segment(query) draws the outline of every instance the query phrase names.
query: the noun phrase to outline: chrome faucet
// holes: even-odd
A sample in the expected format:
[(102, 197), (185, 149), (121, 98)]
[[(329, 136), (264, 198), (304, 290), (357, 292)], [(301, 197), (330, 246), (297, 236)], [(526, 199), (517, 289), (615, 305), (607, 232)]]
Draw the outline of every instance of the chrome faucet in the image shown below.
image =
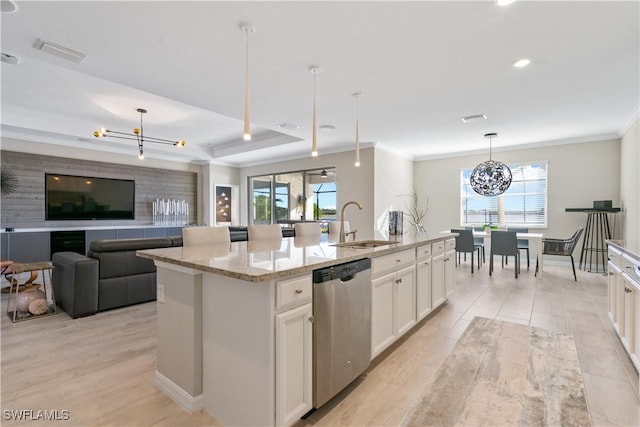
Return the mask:
[(341, 210), (340, 221), (339, 242), (343, 243), (347, 234), (352, 234), (355, 241), (355, 235), (357, 230), (351, 231), (349, 233), (345, 233), (344, 228), (344, 212), (346, 207), (351, 204), (355, 204), (361, 211), (363, 208), (360, 202), (354, 201), (347, 201), (343, 206)]

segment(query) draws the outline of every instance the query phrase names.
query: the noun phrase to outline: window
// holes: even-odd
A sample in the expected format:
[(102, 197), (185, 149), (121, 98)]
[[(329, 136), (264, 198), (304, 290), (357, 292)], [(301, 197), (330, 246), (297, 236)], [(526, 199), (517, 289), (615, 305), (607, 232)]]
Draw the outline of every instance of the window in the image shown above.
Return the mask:
[(528, 164), (509, 165), (512, 172), (512, 183), (508, 190), (501, 195), (493, 197), (487, 197), (477, 194), (471, 187), (469, 181), (473, 168), (461, 170), (461, 225), (475, 225), (494, 224), (533, 227), (547, 227), (547, 162), (537, 162)]

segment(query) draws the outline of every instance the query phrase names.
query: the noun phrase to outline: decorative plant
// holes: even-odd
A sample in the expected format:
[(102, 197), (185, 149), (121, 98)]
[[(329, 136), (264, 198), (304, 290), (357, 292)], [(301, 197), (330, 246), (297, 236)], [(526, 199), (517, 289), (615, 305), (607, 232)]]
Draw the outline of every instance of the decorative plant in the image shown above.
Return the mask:
[(399, 197), (411, 197), (411, 202), (406, 204), (406, 210), (408, 211), (403, 214), (408, 217), (409, 223), (413, 225), (418, 233), (427, 231), (422, 223), (428, 211), (429, 198), (427, 197), (425, 204), (422, 206), (418, 198), (415, 188), (413, 188), (412, 194), (405, 194), (397, 196)]
[(2, 195), (7, 195), (12, 193), (17, 190), (18, 184), (18, 179), (14, 172), (10, 170), (6, 169), (0, 169), (0, 189)]

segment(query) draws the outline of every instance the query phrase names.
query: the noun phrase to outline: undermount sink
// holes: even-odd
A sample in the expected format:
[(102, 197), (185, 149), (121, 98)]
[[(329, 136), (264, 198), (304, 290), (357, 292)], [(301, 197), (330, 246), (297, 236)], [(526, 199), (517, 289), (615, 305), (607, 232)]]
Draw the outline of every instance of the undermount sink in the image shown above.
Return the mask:
[(374, 248), (376, 247), (396, 244), (399, 242), (388, 241), (384, 240), (365, 240), (361, 241), (354, 241), (350, 242), (338, 243), (331, 246), (344, 247), (352, 249), (363, 249)]

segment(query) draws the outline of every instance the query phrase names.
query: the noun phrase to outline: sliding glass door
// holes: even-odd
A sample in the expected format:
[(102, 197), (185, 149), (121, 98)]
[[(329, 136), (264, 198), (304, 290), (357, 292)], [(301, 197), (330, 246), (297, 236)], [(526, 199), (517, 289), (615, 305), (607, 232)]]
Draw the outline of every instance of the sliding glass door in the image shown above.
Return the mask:
[(335, 168), (327, 168), (319, 170), (308, 170), (252, 177), (248, 177), (249, 199), (249, 221), (253, 224), (265, 224), (276, 223), (288, 225), (302, 221), (323, 221), (335, 219), (336, 191), (336, 179)]

